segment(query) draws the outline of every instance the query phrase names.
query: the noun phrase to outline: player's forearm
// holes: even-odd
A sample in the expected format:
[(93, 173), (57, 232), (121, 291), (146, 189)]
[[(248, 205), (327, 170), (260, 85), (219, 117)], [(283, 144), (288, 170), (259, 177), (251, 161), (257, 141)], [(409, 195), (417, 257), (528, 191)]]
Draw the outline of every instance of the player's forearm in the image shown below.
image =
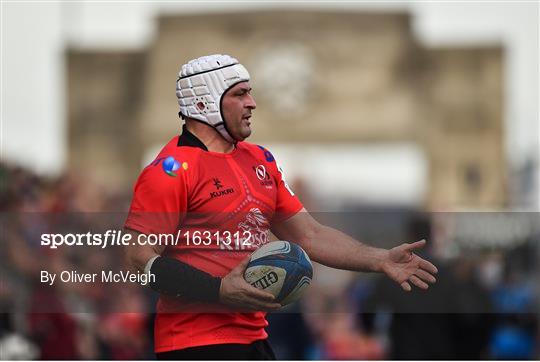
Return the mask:
[(369, 271), (380, 272), (384, 261), (388, 259), (388, 250), (374, 247), (364, 244), (341, 232), (328, 226), (321, 225), (306, 234), (300, 244), (306, 251), (313, 260), (330, 267), (349, 270), (360, 271)]
[[(176, 297), (180, 296), (206, 302), (217, 302), (219, 298), (221, 278), (211, 275), (188, 264), (169, 257), (161, 257), (164, 247), (159, 246), (139, 245), (134, 245), (126, 251), (129, 264), (138, 271), (153, 274), (154, 280), (149, 283), (150, 287), (161, 294)], [(132, 234), (137, 235), (137, 232), (129, 230)]]
[[(140, 245), (136, 244), (127, 246), (125, 253), (129, 264), (133, 269), (144, 273), (147, 262), (156, 256), (161, 254), (162, 250), (158, 249), (156, 246), (144, 245)], [(137, 239), (138, 233), (132, 230), (126, 229), (126, 232), (132, 233), (132, 239)]]

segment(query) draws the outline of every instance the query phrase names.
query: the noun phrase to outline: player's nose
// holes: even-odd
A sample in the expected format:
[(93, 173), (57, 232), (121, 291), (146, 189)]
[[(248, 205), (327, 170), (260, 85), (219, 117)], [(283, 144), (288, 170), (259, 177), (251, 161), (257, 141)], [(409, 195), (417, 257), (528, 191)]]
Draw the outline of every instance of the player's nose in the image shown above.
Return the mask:
[(255, 109), (256, 107), (256, 103), (254, 97), (250, 94), (248, 94), (248, 98), (245, 107), (251, 109)]

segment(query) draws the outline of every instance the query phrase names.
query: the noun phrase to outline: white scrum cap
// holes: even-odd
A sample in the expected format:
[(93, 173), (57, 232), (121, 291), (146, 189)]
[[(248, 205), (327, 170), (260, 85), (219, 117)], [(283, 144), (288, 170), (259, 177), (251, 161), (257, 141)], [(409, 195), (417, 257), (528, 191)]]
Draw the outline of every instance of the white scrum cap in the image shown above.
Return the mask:
[(176, 88), (176, 93), (181, 114), (185, 117), (192, 118), (205, 123), (213, 127), (228, 141), (232, 143), (236, 142), (229, 133), (221, 112), (221, 98), (226, 91), (238, 83), (245, 81), (249, 81), (250, 77), (248, 71), (234, 58), (228, 55), (214, 54), (216, 55), (205, 56), (192, 60), (183, 65), (177, 79)]

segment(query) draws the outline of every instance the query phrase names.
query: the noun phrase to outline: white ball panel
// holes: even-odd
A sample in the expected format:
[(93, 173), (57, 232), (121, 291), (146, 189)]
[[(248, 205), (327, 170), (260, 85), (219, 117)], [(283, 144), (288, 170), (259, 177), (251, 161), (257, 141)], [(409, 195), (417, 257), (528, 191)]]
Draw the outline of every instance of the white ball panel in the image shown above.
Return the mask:
[(282, 253), (286, 253), (290, 251), (290, 244), (285, 241), (275, 241), (264, 245), (253, 253), (251, 257), (251, 261), (257, 260), (257, 259), (271, 255), (281, 254)]
[(247, 268), (245, 274), (245, 280), (249, 283), (260, 289), (262, 289), (268, 292), (277, 297), (282, 289), (287, 273), (285, 269), (272, 266), (264, 265)]

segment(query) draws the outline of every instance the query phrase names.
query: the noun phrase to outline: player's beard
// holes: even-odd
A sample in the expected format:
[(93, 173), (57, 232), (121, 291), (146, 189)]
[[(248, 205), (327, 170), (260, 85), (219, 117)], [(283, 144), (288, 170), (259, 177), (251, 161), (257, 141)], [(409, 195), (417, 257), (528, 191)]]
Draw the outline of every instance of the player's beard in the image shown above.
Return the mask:
[(248, 138), (251, 134), (252, 133), (250, 119), (244, 119), (243, 117), (241, 127), (241, 131), (243, 139), (244, 139)]
[[(249, 137), (250, 136), (252, 132), (251, 127), (251, 120), (248, 118), (241, 118), (236, 127), (232, 128), (228, 127), (231, 137), (237, 141), (242, 141)], [(229, 125), (226, 120), (227, 125), (230, 126)]]

